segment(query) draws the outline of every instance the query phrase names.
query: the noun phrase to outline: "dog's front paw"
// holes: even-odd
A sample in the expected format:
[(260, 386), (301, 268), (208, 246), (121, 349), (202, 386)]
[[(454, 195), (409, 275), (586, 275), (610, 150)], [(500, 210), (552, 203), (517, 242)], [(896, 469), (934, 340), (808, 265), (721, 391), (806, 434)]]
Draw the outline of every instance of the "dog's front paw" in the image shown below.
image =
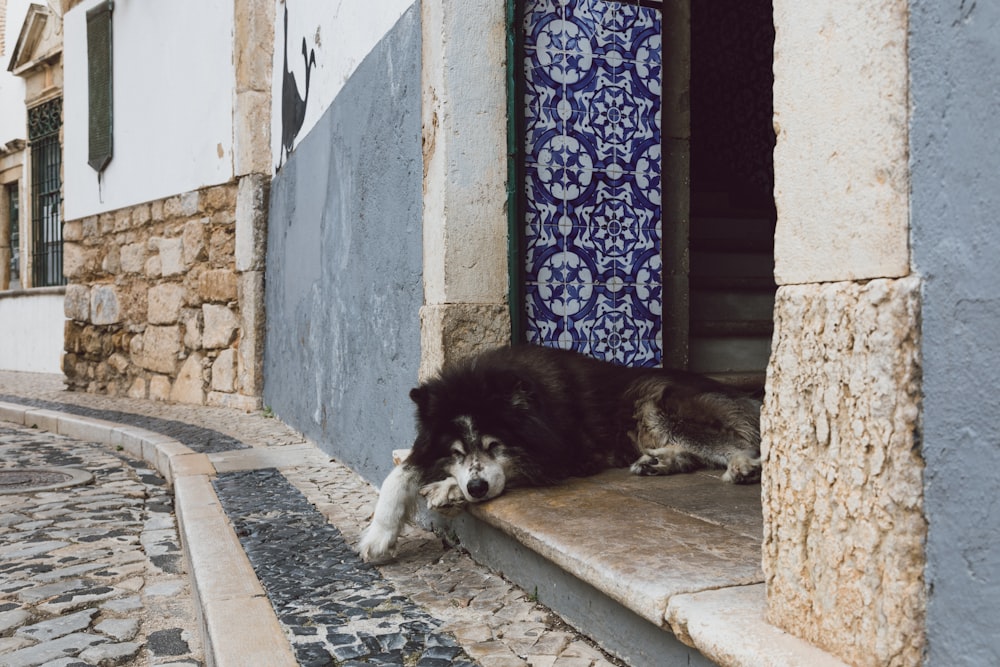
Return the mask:
[(398, 533), (380, 526), (372, 522), (362, 533), (358, 548), (360, 555), (364, 561), (372, 563), (382, 563), (392, 560), (395, 556), (395, 550)]
[(420, 490), (420, 494), (426, 498), (428, 508), (432, 509), (447, 516), (455, 516), (463, 510), (467, 502), (457, 482), (453, 477), (425, 485)]
[(655, 457), (644, 454), (630, 466), (630, 472), (635, 475), (646, 476), (662, 475), (665, 474), (659, 460)]
[(729, 460), (726, 472), (722, 475), (722, 481), (735, 484), (748, 484), (758, 482), (761, 477), (761, 459), (742, 454), (737, 454)]

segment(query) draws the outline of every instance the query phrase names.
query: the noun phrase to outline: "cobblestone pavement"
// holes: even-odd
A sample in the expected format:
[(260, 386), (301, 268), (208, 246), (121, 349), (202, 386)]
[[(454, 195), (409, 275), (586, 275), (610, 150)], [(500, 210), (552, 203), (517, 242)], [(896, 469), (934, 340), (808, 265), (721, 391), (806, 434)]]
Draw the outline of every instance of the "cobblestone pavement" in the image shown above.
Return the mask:
[(90, 484), (43, 492), (19, 492), (0, 495), (0, 665), (14, 667), (45, 664), (51, 666), (123, 664), (146, 665), (199, 665), (202, 656), (197, 619), (172, 511), (172, 501), (163, 480), (146, 465), (111, 452), (106, 447), (0, 422), (0, 467), (71, 467), (88, 471), (94, 478)]
[[(399, 561), (375, 568), (358, 560), (354, 546), (374, 507), (377, 491), (349, 469), (332, 460), (322, 463), (219, 473), (213, 485), (301, 665), (405, 664), (426, 667), (451, 664), (477, 664), (487, 667), (606, 667), (619, 664), (534, 600), (532, 595), (479, 565), (460, 550), (446, 548), (437, 536), (413, 526), (401, 537)], [(305, 444), (303, 437), (267, 414), (104, 397), (62, 391), (58, 376), (0, 372), (0, 400), (34, 404), (51, 409), (72, 405), (66, 411), (114, 421), (142, 417), (163, 420), (142, 425), (175, 438), (197, 451), (197, 442), (224, 442), (223, 435), (244, 447), (258, 450)], [(0, 570), (0, 583), (8, 576)]]

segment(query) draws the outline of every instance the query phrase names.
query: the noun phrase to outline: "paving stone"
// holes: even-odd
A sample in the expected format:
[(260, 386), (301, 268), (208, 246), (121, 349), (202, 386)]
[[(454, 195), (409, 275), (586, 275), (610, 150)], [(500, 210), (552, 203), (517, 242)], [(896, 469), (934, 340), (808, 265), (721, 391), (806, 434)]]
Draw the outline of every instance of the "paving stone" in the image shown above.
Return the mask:
[(25, 610), (16, 608), (9, 610), (0, 612), (0, 636), (7, 635), (13, 630), (20, 627), (30, 619), (31, 615)]
[(132, 640), (136, 635), (139, 629), (139, 622), (136, 618), (118, 619), (104, 619), (94, 627), (94, 630), (109, 637), (113, 640), (121, 642)]
[(30, 625), (21, 626), (15, 634), (35, 641), (44, 642), (87, 629), (90, 625), (93, 617), (97, 612), (96, 608), (53, 618)]
[(104, 638), (96, 635), (85, 633), (74, 633), (59, 638), (15, 651), (3, 657), (3, 663), (5, 667), (34, 667), (56, 659), (65, 657), (69, 654), (77, 655), (89, 647), (105, 642)]
[(112, 643), (104, 644), (87, 649), (81, 653), (79, 657), (88, 663), (97, 665), (112, 664), (119, 664), (132, 658), (141, 650), (142, 644), (134, 642), (124, 642), (120, 643)]

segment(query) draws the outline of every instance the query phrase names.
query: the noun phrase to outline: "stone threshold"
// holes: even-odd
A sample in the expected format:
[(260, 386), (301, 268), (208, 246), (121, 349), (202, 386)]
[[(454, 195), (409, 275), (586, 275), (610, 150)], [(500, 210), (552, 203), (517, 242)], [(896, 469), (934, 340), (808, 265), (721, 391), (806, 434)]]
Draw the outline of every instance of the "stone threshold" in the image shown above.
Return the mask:
[[(573, 479), (554, 487), (510, 490), (498, 498), (472, 508), (456, 521), (444, 521), (427, 511), (423, 517), (437, 528), (458, 537), (471, 554), (539, 596), (539, 601), (562, 613), (568, 603), (566, 617), (573, 625), (573, 608), (594, 606), (593, 592), (603, 594), (618, 606), (605, 606), (590, 627), (577, 627), (607, 649), (634, 664), (643, 664), (643, 653), (650, 656), (645, 664), (662, 664), (657, 648), (648, 648), (636, 655), (623, 655), (622, 641), (601, 636), (602, 628), (625, 637), (636, 635), (636, 629), (613, 629), (622, 607), (712, 661), (727, 667), (810, 665), (818, 667), (842, 667), (846, 664), (822, 650), (767, 623), (761, 555), (763, 525), (759, 485), (737, 486), (722, 483), (720, 470), (665, 477), (637, 477), (624, 470), (610, 470), (593, 477)], [(523, 562), (525, 549), (585, 585), (569, 603), (545, 598), (564, 596), (573, 586), (548, 585), (544, 568), (535, 583), (517, 575), (532, 569)], [(498, 544), (497, 534), (514, 543), (514, 549)], [(490, 537), (483, 537), (482, 526), (488, 526)]]

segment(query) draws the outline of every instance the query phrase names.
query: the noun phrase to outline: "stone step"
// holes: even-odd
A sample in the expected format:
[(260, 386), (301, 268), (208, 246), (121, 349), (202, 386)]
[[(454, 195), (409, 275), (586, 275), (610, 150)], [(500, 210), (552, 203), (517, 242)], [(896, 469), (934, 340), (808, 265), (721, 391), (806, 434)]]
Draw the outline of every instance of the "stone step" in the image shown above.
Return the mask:
[(671, 664), (774, 665), (843, 665), (832, 656), (766, 623), (764, 617), (765, 597), (761, 565), (762, 515), (759, 485), (737, 486), (722, 483), (720, 470), (665, 477), (637, 477), (624, 470), (610, 470), (590, 478), (574, 479), (553, 487), (512, 490), (451, 520), (428, 511), (422, 516), (436, 528), (455, 539), (476, 558), (514, 581), (602, 646), (634, 666)]

